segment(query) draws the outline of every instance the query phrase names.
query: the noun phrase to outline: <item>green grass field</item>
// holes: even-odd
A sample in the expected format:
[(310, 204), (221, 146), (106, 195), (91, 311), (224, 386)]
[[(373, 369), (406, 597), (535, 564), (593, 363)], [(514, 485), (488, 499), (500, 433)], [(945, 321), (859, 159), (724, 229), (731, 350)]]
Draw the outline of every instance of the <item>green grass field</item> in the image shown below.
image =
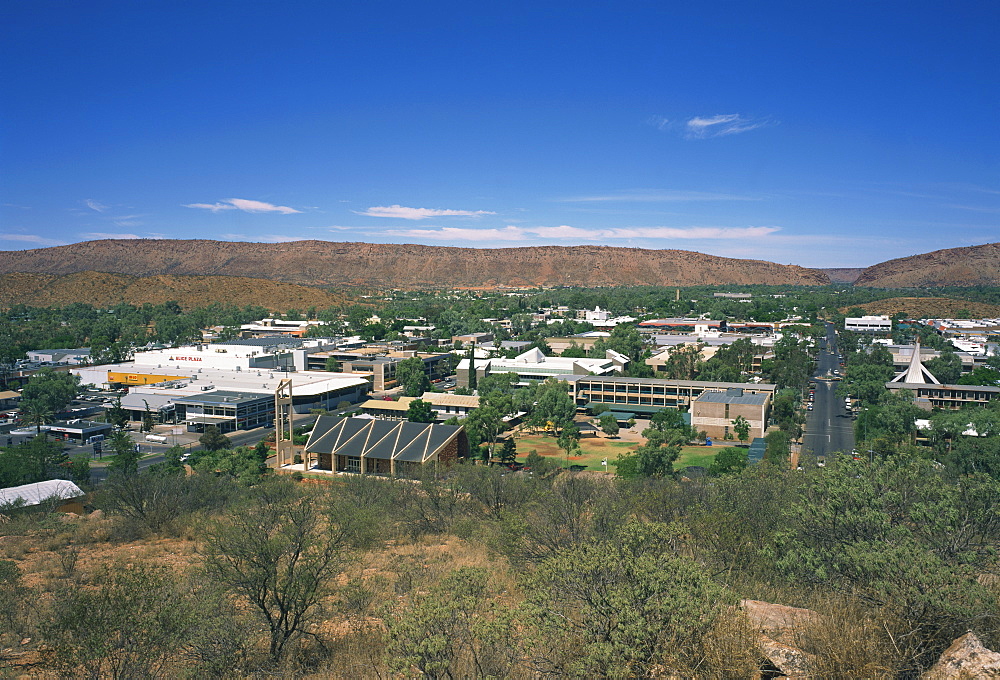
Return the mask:
[[(570, 456), (568, 460), (570, 465), (583, 465), (589, 470), (602, 471), (606, 469), (600, 462), (607, 457), (609, 463), (607, 470), (612, 473), (615, 467), (611, 463), (622, 453), (627, 453), (638, 446), (637, 442), (612, 440), (601, 438), (584, 437), (580, 441), (580, 456)], [(567, 460), (564, 453), (558, 446), (554, 437), (538, 435), (517, 437), (517, 454), (519, 461), (523, 462), (525, 457), (533, 450), (542, 456), (551, 457), (564, 466)], [(707, 467), (714, 459), (716, 454), (722, 447), (689, 446), (683, 447), (679, 457), (675, 464), (675, 469), (695, 465)]]

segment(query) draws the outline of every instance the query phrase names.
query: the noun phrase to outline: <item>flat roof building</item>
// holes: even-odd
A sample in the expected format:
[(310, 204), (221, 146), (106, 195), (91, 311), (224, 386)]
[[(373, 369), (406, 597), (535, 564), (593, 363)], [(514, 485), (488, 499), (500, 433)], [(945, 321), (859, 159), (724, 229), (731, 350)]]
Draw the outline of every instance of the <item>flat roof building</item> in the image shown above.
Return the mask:
[(688, 410), (696, 399), (704, 393), (740, 389), (746, 394), (764, 394), (771, 398), (777, 389), (773, 384), (714, 382), (645, 378), (599, 376), (576, 376), (568, 381), (572, 389), (571, 394), (578, 407), (591, 409), (601, 406), (614, 410), (650, 414), (666, 408)]
[(691, 409), (691, 425), (698, 430), (706, 432), (710, 437), (721, 439), (739, 439), (733, 427), (735, 420), (741, 416), (747, 421), (750, 427), (749, 433), (744, 442), (763, 437), (767, 427), (771, 397), (770, 393), (748, 392), (742, 388), (730, 388), (723, 391), (705, 391), (694, 400)]
[(866, 315), (861, 317), (847, 317), (844, 321), (845, 331), (858, 332), (887, 333), (891, 333), (892, 329), (892, 322), (887, 315)]

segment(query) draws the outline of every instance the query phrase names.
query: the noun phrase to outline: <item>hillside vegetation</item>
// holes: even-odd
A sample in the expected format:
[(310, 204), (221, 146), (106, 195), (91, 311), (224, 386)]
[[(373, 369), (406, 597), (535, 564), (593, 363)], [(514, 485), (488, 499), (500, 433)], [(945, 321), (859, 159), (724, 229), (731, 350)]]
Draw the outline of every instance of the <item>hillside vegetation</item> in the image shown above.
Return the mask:
[(888, 288), (954, 286), (1000, 286), (1000, 242), (981, 245), (940, 250), (887, 261), (867, 268), (857, 278), (854, 285)]
[[(871, 314), (882, 314), (892, 316), (900, 313), (914, 319), (945, 318), (993, 318), (1000, 317), (1000, 306), (986, 303), (958, 299), (934, 297), (894, 297), (875, 301), (857, 306)], [(849, 309), (845, 307), (839, 311), (846, 313)]]
[(101, 307), (110, 307), (123, 302), (134, 305), (152, 304), (157, 305), (174, 300), (185, 310), (214, 303), (242, 305), (254, 304), (277, 312), (293, 308), (326, 307), (343, 303), (344, 298), (317, 288), (262, 279), (236, 276), (189, 276), (164, 274), (148, 276), (135, 276), (92, 271), (83, 272), (61, 275), (33, 273), (15, 273), (0, 275), (0, 309), (19, 304), (39, 307), (64, 306), (73, 303), (81, 303)]
[(141, 276), (164, 275), (222, 275), (255, 277), (301, 284), (415, 289), (521, 287), (560, 285), (614, 286), (619, 285), (649, 285), (682, 286), (726, 284), (825, 285), (830, 281), (821, 271), (754, 260), (732, 259), (679, 250), (653, 250), (591, 246), (488, 249), (312, 241), (270, 244), (192, 240), (149, 240), (100, 240), (50, 248), (0, 252), (0, 273), (30, 272), (62, 275), (91, 270)]
[(997, 480), (980, 474), (954, 479), (927, 460), (844, 461), (798, 473), (766, 464), (733, 476), (687, 483), (671, 479), (615, 480), (599, 473), (512, 474), (484, 466), (460, 465), (414, 482), (361, 477), (291, 480), (257, 476), (253, 454), (233, 452), (244, 464), (233, 468), (222, 453), (195, 463), (193, 476), (178, 466), (110, 481), (93, 500), (102, 511), (79, 519), (13, 512), (0, 527), (0, 594), (3, 620), (1, 669), (10, 676), (107, 677), (540, 678), (654, 677), (753, 678), (764, 656), (785, 661), (768, 638), (740, 612), (740, 600), (762, 600), (815, 610), (785, 629), (781, 642), (794, 647), (810, 677), (919, 677), (954, 639), (972, 629), (988, 647), (998, 642), (997, 580), (991, 577), (999, 535), (994, 509), (1000, 497)]

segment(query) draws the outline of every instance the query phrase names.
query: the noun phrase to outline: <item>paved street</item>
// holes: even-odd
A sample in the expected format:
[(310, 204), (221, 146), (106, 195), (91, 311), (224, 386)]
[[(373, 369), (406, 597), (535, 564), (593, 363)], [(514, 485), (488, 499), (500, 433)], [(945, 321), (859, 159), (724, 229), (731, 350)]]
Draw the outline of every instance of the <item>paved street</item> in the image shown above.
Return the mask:
[(838, 452), (850, 452), (854, 449), (853, 422), (849, 413), (845, 407), (843, 398), (837, 397), (836, 390), (840, 381), (817, 379), (830, 376), (834, 370), (842, 372), (839, 362), (834, 325), (827, 323), (827, 335), (817, 361), (817, 369), (814, 374), (816, 385), (814, 410), (807, 413), (806, 431), (804, 435), (803, 453), (807, 456), (813, 456), (817, 460), (828, 460)]

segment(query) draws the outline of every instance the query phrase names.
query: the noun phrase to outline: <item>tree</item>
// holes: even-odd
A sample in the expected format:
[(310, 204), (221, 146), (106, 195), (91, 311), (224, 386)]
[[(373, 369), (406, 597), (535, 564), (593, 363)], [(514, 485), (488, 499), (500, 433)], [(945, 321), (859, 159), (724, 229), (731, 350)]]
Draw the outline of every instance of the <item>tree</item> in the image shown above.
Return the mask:
[(26, 413), (35, 410), (52, 414), (58, 414), (66, 409), (78, 393), (80, 381), (79, 376), (66, 372), (57, 372), (49, 368), (43, 368), (30, 378), (22, 391), (21, 406)]
[(594, 348), (603, 357), (605, 350), (612, 350), (626, 356), (633, 362), (638, 362), (643, 356), (645, 352), (645, 343), (636, 326), (629, 324), (618, 324), (612, 330), (609, 337), (596, 342)]
[(648, 428), (642, 433), (647, 439), (646, 443), (637, 448), (634, 452), (620, 455), (614, 463), (617, 475), (624, 478), (650, 477), (657, 478), (667, 478), (673, 476), (673, 464), (679, 456), (681, 448), (676, 442), (671, 430), (661, 431), (654, 428)]
[(985, 475), (971, 475), (953, 481), (935, 462), (901, 454), (881, 460), (840, 460), (820, 474), (810, 476), (787, 510), (786, 527), (774, 548), (778, 557), (775, 566), (790, 578), (866, 601), (885, 612), (885, 623), (906, 664), (928, 667), (956, 637), (970, 629), (985, 634), (998, 613), (995, 596), (977, 578), (991, 563), (1000, 520), (995, 510), (1000, 501), (1000, 482)]
[(389, 607), (383, 619), (389, 639), (386, 651), (391, 668), (402, 676), (410, 677), (414, 667), (421, 677), (436, 679), (463, 677), (508, 677), (519, 659), (513, 639), (518, 627), (509, 605), (502, 604), (488, 588), (488, 571), (480, 567), (464, 567), (450, 573), (427, 590), (413, 594), (408, 606)]
[(89, 454), (83, 453), (73, 456), (70, 461), (69, 470), (73, 481), (79, 484), (89, 484), (91, 478), (90, 459)]
[(153, 430), (154, 424), (154, 418), (147, 402), (144, 399), (143, 402), (145, 407), (142, 418), (141, 432), (149, 432)]
[(167, 670), (181, 657), (176, 653), (189, 643), (202, 618), (217, 615), (206, 608), (198, 612), (199, 598), (187, 591), (168, 569), (140, 564), (108, 566), (94, 588), (71, 588), (62, 593), (51, 620), (43, 626), (46, 641), (53, 651), (56, 666), (70, 677), (83, 673), (86, 677), (122, 679), (144, 677), (165, 677), (174, 674)]
[(411, 357), (401, 361), (396, 365), (395, 376), (398, 385), (403, 388), (405, 396), (416, 397), (429, 390), (431, 384), (425, 372), (425, 362), (418, 357)]
[(726, 602), (726, 595), (694, 562), (675, 554), (671, 547), (674, 541), (669, 527), (661, 523), (641, 523), (632, 519), (619, 528), (609, 540), (583, 543), (563, 549), (542, 561), (537, 570), (527, 577), (527, 621), (534, 630), (530, 652), (535, 664), (548, 674), (572, 677), (649, 677), (661, 674), (691, 677), (698, 675), (715, 676), (704, 669), (695, 670), (707, 634)]
[(1000, 385), (1000, 370), (983, 366), (974, 369), (969, 373), (962, 376), (958, 379), (957, 384), (969, 385), (995, 386)]
[(126, 476), (135, 475), (138, 471), (138, 461), (140, 457), (137, 446), (127, 432), (115, 429), (107, 439), (110, 449), (114, 452), (115, 458), (108, 467), (109, 471)]
[(572, 455), (578, 455), (580, 450), (579, 441), (581, 437), (581, 431), (577, 425), (570, 423), (562, 428), (557, 439), (557, 444), (565, 453), (567, 459)]
[(609, 437), (614, 437), (618, 435), (619, 431), (619, 427), (617, 419), (615, 416), (609, 413), (606, 413), (601, 416), (599, 421), (602, 432)]
[(557, 438), (564, 427), (571, 425), (577, 408), (568, 393), (568, 383), (550, 377), (536, 386), (534, 407), (529, 417), (531, 425), (540, 429), (552, 429)]
[(420, 399), (415, 399), (410, 403), (406, 413), (406, 419), (408, 422), (423, 423), (433, 423), (436, 419), (436, 413), (433, 409), (431, 403)]
[(765, 437), (765, 460), (774, 463), (782, 463), (788, 461), (790, 454), (791, 436), (786, 430), (779, 429), (770, 431)]
[(933, 358), (923, 362), (928, 371), (943, 384), (957, 384), (962, 372), (962, 364), (961, 360), (956, 353), (947, 351), (942, 353), (937, 357)]
[[(464, 422), (464, 426), (469, 437), (473, 452), (481, 452), (482, 459), (488, 463), (492, 458), (498, 436), (506, 427), (503, 418), (506, 414), (493, 405), (481, 402), (480, 406), (470, 411)], [(484, 451), (482, 444), (487, 444)]]
[(331, 372), (338, 372), (340, 369), (340, 364), (336, 358), (332, 356), (328, 356), (325, 361), (324, 370)]
[(743, 415), (739, 415), (732, 421), (733, 429), (741, 444), (745, 442), (748, 438), (751, 427), (749, 422)]
[(117, 395), (113, 404), (106, 412), (106, 419), (108, 423), (112, 425), (117, 429), (124, 429), (128, 423), (128, 412), (121, 406), (121, 396)]
[(727, 447), (720, 450), (716, 455), (708, 470), (710, 475), (717, 476), (728, 474), (737, 473), (745, 469), (749, 464), (749, 454), (747, 449), (740, 447)]
[(22, 405), (22, 412), (25, 422), (36, 426), (36, 435), (40, 435), (42, 426), (47, 424), (52, 421), (54, 413), (42, 403), (35, 402), (26, 405)]
[(504, 440), (499, 456), (500, 462), (504, 464), (510, 464), (515, 462), (517, 454), (516, 443), (513, 437), (511, 436)]
[(199, 439), (199, 443), (208, 451), (215, 451), (223, 449), (229, 449), (232, 447), (231, 440), (220, 432), (217, 426), (213, 425), (208, 425), (205, 429), (205, 431)]
[(331, 512), (320, 503), (303, 497), (283, 479), (257, 486), (257, 495), (247, 504), (208, 526), (205, 536), (206, 543), (205, 566), (208, 574), (233, 592), (244, 598), (266, 625), (269, 635), (269, 655), (277, 662), (285, 655), (289, 645), (308, 632), (312, 624), (321, 618), (321, 604), (331, 591), (336, 578), (347, 559), (346, 547), (349, 535), (345, 525), (337, 522), (344, 515)]
[(697, 374), (697, 366), (701, 360), (703, 344), (697, 343), (688, 345), (681, 345), (671, 349), (662, 369), (665, 376), (670, 379), (693, 380)]

